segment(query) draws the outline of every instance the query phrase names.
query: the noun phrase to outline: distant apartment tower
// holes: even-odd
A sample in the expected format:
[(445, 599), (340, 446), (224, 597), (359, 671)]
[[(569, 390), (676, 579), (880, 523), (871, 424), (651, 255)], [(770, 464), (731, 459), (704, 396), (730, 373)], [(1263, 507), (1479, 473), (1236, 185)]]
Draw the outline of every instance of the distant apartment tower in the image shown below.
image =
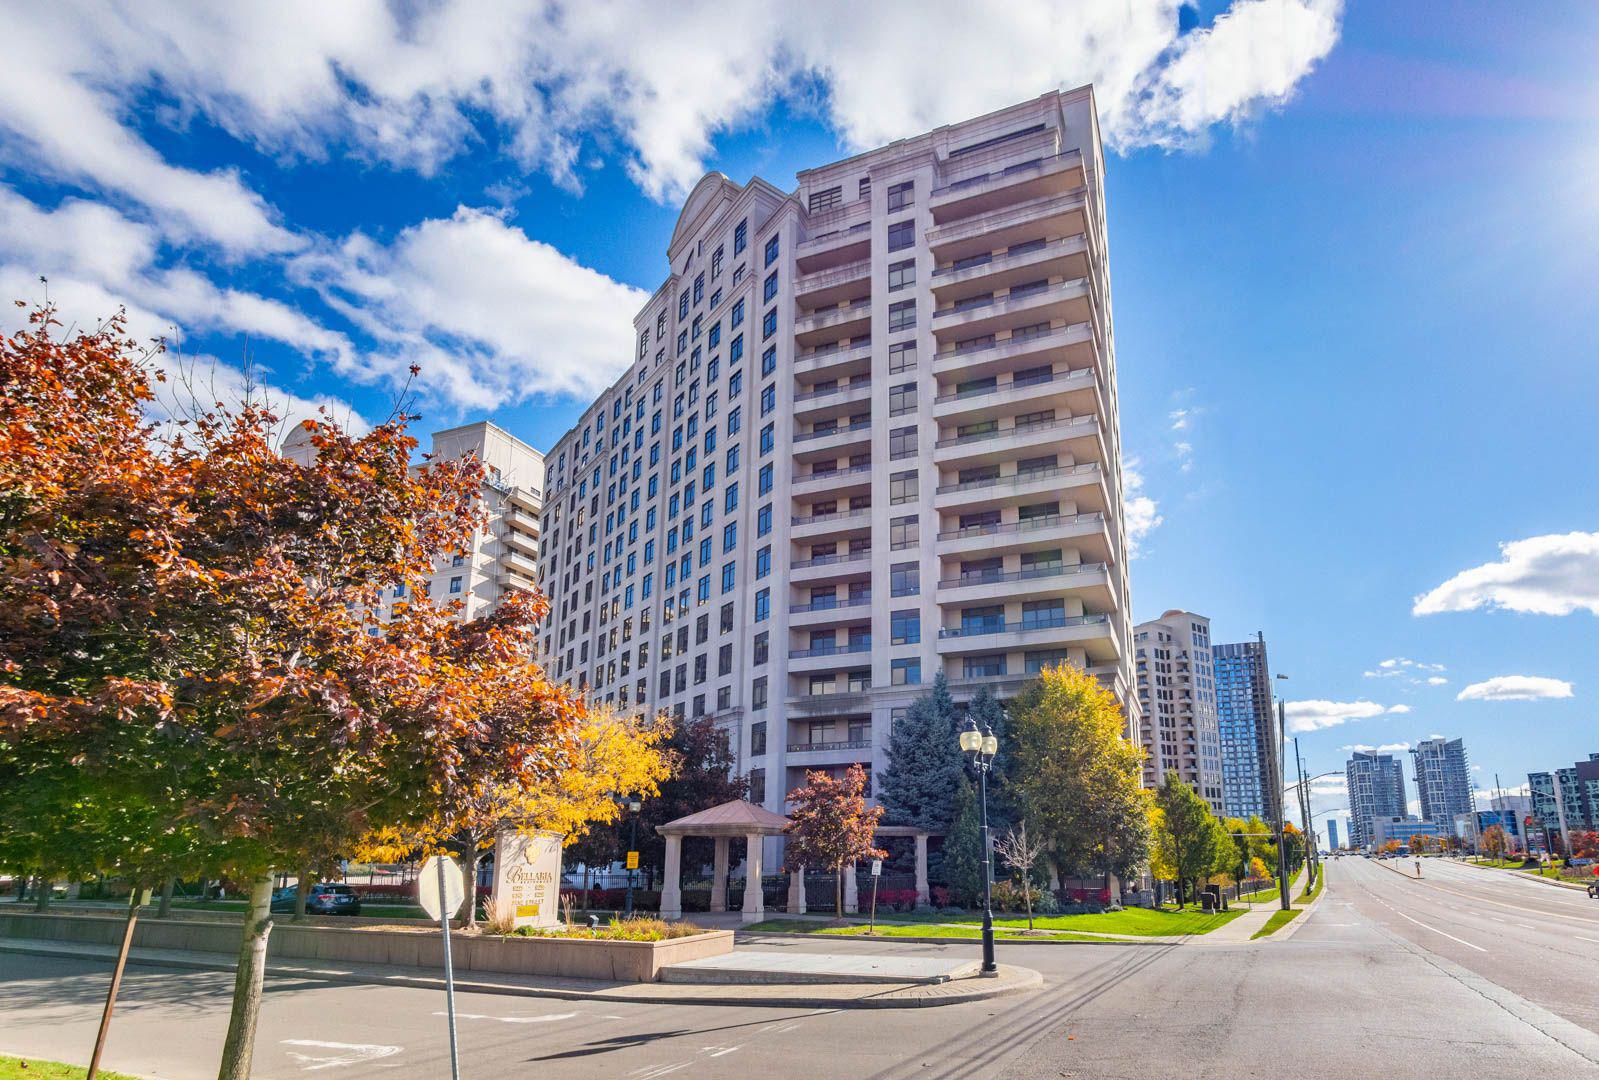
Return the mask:
[(1255, 815), (1268, 822), (1275, 822), (1282, 789), (1279, 761), (1280, 733), (1273, 707), (1267, 650), (1262, 636), (1254, 641), (1213, 646), (1215, 693), (1220, 739), (1225, 813), (1245, 819)]
[(1422, 819), (1447, 824), (1454, 822), (1456, 815), (1471, 813), (1475, 808), (1469, 762), (1461, 739), (1449, 740), (1434, 738), (1421, 741), (1411, 749)]
[(1328, 845), (1328, 850), (1336, 850), (1340, 847), (1339, 840), (1339, 833), (1337, 820), (1333, 818), (1328, 818), (1326, 822)]
[(1167, 773), (1174, 773), (1207, 800), (1218, 814), (1226, 810), (1215, 680), (1208, 618), (1185, 611), (1169, 610), (1158, 619), (1139, 624), (1134, 630), (1136, 680), (1141, 716), (1140, 737), (1147, 753), (1143, 783), (1149, 787), (1159, 786)]
[(1346, 765), (1347, 790), (1350, 801), (1349, 825), (1351, 845), (1358, 848), (1369, 848), (1375, 845), (1375, 822), (1404, 820), (1408, 815), (1403, 769), (1400, 762), (1390, 754), (1356, 751)]
[(1599, 753), (1594, 753), (1587, 760), (1552, 772), (1535, 772), (1528, 775), (1530, 811), (1536, 828), (1547, 829), (1550, 835), (1561, 835), (1563, 831), (1578, 830), (1588, 831), (1599, 829)]
[[(474, 455), (484, 466), (482, 493), (486, 524), (474, 534), (471, 550), (441, 561), (427, 585), (430, 595), (440, 601), (461, 601), (463, 621), (492, 611), (509, 590), (531, 592), (536, 586), (544, 460), (539, 452), (489, 421), (481, 421), (435, 433), (432, 437), (433, 458), (450, 461)], [(305, 464), (315, 457), (309, 433), (298, 427), (284, 440), (283, 455)], [(395, 601), (406, 599), (403, 585), (385, 589), (383, 611), (389, 611)]]
[(1135, 732), (1121, 456), (1103, 199), (1104, 164), (1091, 90), (1043, 97), (801, 173), (797, 192), (708, 173), (687, 198), (666, 251), (669, 274), (634, 319), (636, 350), (629, 367), (551, 448), (541, 582), (554, 607), (544, 637), (553, 674), (619, 706), (710, 716), (725, 731), (755, 801), (777, 810), (807, 770), (882, 769), (891, 724), (942, 670), (960, 701), (984, 686), (1007, 698), (1043, 667), (1068, 662), (1093, 674), (1121, 700)]

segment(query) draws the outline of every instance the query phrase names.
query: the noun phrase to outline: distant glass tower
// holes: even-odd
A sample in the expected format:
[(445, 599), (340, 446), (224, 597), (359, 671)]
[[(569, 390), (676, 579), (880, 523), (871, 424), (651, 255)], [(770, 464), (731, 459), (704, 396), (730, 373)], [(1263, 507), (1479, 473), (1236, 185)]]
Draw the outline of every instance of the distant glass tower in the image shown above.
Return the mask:
[(1280, 734), (1272, 704), (1270, 671), (1263, 635), (1255, 641), (1216, 645), (1213, 650), (1214, 672), (1221, 743), (1225, 814), (1243, 818), (1257, 816), (1267, 821), (1275, 821), (1281, 788), (1279, 758)]

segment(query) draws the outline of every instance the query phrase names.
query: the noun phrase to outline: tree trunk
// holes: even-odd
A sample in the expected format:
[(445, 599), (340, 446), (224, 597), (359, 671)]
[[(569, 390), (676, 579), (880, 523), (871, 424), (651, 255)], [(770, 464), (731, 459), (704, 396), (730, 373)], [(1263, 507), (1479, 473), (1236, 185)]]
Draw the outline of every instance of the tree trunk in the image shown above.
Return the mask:
[(842, 875), (842, 865), (835, 867), (835, 910), (836, 918), (840, 920), (844, 919), (844, 911), (842, 905), (843, 888)]
[(37, 894), (35, 908), (36, 912), (43, 912), (49, 907), (53, 894), (53, 883), (46, 875), (40, 875), (36, 882)]
[(592, 869), (585, 861), (584, 888), (584, 910), (587, 911), (591, 908), (591, 901), (590, 897), (592, 878)]
[(177, 881), (176, 877), (167, 877), (163, 884), (156, 916), (159, 919), (169, 918), (171, 905)]
[(96, 1080), (117, 996), (134, 935), (138, 913), (138, 889), (136, 884), (131, 894), (123, 934), (107, 994), (90, 1063), (86, 1075), (86, 1080)]
[(1028, 927), (1029, 931), (1034, 930), (1033, 917), (1033, 913), (1031, 901), (1031, 887), (1030, 880), (1024, 876), (1022, 882), (1027, 913)]
[(303, 921), (306, 915), (306, 908), (312, 885), (313, 872), (302, 869), (297, 879), (295, 905), (293, 916), (293, 921)]
[(477, 923), (477, 891), (478, 865), (480, 858), (480, 852), (475, 840), (469, 840), (463, 859), (464, 889), (465, 895), (465, 917), (464, 926), (475, 927)]
[(272, 925), (270, 910), (273, 876), (269, 870), (253, 877), (239, 955), (230, 1021), (219, 1071), (219, 1080), (250, 1080), (253, 1048), (263, 987), (268, 940)]

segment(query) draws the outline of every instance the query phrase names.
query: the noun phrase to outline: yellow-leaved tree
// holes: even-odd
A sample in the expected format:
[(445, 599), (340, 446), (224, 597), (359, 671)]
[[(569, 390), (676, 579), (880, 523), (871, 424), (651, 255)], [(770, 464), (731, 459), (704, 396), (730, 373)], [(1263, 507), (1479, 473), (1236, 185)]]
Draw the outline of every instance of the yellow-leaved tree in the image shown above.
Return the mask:
[(563, 834), (568, 846), (583, 837), (593, 826), (614, 823), (621, 815), (620, 796), (654, 797), (673, 770), (672, 754), (663, 745), (673, 729), (665, 715), (649, 717), (627, 716), (596, 706), (585, 713), (553, 750), (561, 766), (541, 772), (530, 781), (489, 783), (462, 794), (445, 811), (422, 828), (400, 832), (389, 830), (371, 835), (358, 854), (363, 859), (392, 862), (421, 852), (450, 851), (462, 858), (466, 890), (466, 920), (476, 923), (478, 861), (503, 830), (546, 830)]

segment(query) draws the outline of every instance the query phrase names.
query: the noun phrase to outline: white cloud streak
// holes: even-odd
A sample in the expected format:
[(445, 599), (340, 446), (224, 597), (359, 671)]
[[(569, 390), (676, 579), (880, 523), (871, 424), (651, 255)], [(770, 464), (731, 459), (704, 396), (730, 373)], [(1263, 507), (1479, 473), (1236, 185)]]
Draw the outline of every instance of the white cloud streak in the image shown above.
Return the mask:
[(1553, 678), (1521, 675), (1506, 675), (1492, 678), (1466, 686), (1456, 696), (1457, 701), (1523, 701), (1549, 699), (1564, 699), (1573, 697), (1573, 686), (1571, 682)]
[(1416, 616), (1487, 608), (1534, 614), (1565, 615), (1582, 610), (1599, 616), (1599, 532), (1575, 532), (1537, 536), (1500, 545), (1501, 560), (1465, 570), (1414, 600), (1412, 611)]
[(1144, 482), (1138, 459), (1132, 458), (1125, 461), (1123, 469), (1124, 491), (1124, 520), (1126, 529), (1129, 558), (1137, 558), (1142, 540), (1163, 523), (1156, 500), (1143, 493)]
[(1400, 715), (1412, 711), (1408, 705), (1387, 706), (1364, 699), (1352, 702), (1343, 702), (1320, 699), (1311, 699), (1285, 703), (1285, 717), (1289, 731), (1303, 733), (1340, 726), (1346, 723), (1388, 715)]

